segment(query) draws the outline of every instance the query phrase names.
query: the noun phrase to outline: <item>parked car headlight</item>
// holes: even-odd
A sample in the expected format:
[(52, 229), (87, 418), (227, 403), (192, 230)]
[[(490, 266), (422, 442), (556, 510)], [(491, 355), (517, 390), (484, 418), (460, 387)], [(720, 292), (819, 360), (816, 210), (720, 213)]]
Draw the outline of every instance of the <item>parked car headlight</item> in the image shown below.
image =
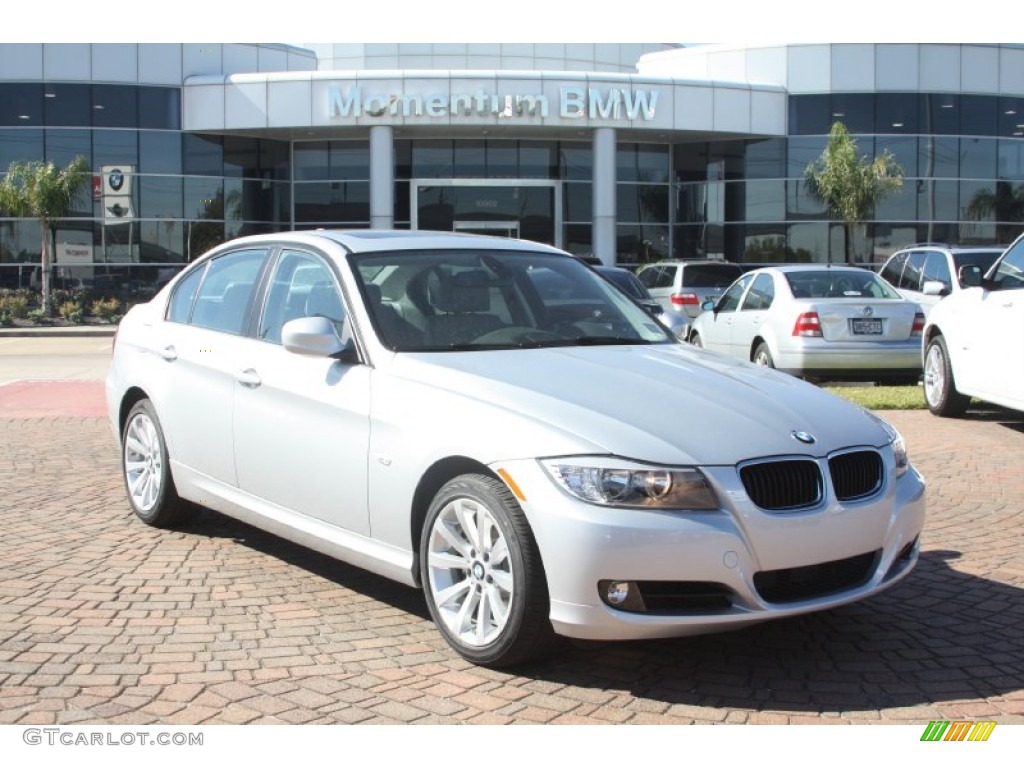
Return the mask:
[(869, 412), (869, 416), (878, 423), (888, 436), (893, 450), (895, 465), (894, 469), (895, 477), (899, 478), (905, 474), (910, 465), (908, 453), (903, 437), (893, 426), (883, 419), (874, 414)]
[(647, 466), (614, 459), (601, 459), (594, 457), (570, 457), (544, 460), (541, 464), (558, 486), (574, 497), (593, 504), (615, 507), (659, 509), (712, 510), (719, 506), (715, 495), (703, 474), (698, 469), (690, 467), (663, 467)]

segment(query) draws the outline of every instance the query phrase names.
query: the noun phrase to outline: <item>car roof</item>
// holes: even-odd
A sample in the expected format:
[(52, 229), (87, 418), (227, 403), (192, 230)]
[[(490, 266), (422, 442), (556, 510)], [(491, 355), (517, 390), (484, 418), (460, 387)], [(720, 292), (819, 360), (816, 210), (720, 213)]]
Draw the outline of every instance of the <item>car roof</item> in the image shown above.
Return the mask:
[(891, 259), (898, 254), (913, 251), (932, 249), (933, 250), (947, 251), (951, 253), (978, 253), (1003, 252), (1007, 247), (1002, 245), (978, 246), (958, 246), (935, 243), (923, 243), (919, 244), (906, 246), (893, 253), (889, 258)]
[(721, 265), (730, 267), (741, 268), (737, 263), (719, 259), (685, 260), (665, 260), (644, 265), (644, 268), (659, 266), (696, 266)]
[(550, 246), (531, 241), (483, 235), (419, 230), (392, 230), (370, 229), (359, 230), (315, 229), (247, 236), (230, 241), (223, 245), (236, 245), (286, 241), (315, 245), (330, 241), (339, 245), (351, 253), (388, 252), (407, 250), (416, 251), (427, 249), (479, 249), (519, 251), (526, 250), (572, 257), (566, 252)]
[(830, 272), (843, 271), (860, 273), (865, 272), (877, 274), (867, 266), (842, 264), (820, 264), (812, 263), (810, 264), (792, 264), (767, 266), (752, 270), (746, 274), (774, 271), (782, 273), (802, 272), (811, 271), (819, 271), (825, 273)]

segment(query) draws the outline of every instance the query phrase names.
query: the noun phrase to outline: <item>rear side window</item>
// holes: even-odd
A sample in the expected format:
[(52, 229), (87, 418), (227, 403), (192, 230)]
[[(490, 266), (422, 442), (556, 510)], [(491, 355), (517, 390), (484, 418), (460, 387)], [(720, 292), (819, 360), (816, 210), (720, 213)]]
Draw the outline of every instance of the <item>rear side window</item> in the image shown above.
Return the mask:
[(769, 309), (773, 303), (774, 295), (774, 281), (770, 274), (764, 273), (757, 276), (743, 303), (742, 310), (760, 310)]
[(179, 323), (189, 323), (193, 303), (204, 272), (206, 268), (199, 268), (192, 271), (179, 282), (175, 289), (170, 302), (167, 315), (167, 320)]
[(724, 288), (730, 285), (743, 273), (737, 265), (724, 264), (698, 265), (689, 265), (684, 268), (682, 283), (682, 287), (701, 287)]
[(942, 283), (946, 291), (951, 290), (951, 276), (947, 258), (945, 254), (940, 252), (930, 252), (925, 263), (922, 287), (925, 282), (934, 281)]
[(917, 291), (921, 291), (922, 284), (921, 280), (924, 269), (925, 260), (927, 255), (926, 251), (915, 251), (910, 253), (907, 263), (897, 287), (904, 290)]
[(908, 256), (906, 252), (895, 254), (887, 263), (881, 273), (881, 277), (895, 287), (898, 287), (903, 269)]
[(236, 334), (244, 333), (247, 322), (252, 298), (260, 271), (266, 257), (265, 250), (245, 250), (220, 256), (211, 261), (197, 293), (190, 323), (204, 328)]

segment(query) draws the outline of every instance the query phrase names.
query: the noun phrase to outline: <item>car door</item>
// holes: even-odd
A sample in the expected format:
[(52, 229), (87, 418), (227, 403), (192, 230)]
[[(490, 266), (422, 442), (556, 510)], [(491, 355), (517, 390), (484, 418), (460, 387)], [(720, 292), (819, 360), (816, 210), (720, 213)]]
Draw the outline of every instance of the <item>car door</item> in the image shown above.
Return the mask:
[(300, 250), (284, 249), (278, 256), (266, 293), (257, 332), (239, 357), (236, 369), (233, 423), (234, 453), (240, 490), (278, 506), (362, 534), (369, 533), (367, 498), (367, 469), (371, 368), (365, 364), (290, 352), (281, 345), (282, 328), (289, 320), (316, 315), (326, 316), (340, 329), (349, 321), (336, 275), (321, 255)]
[(735, 358), (751, 360), (751, 356), (753, 339), (761, 334), (761, 327), (767, 318), (767, 314), (774, 300), (774, 282), (770, 273), (760, 273), (754, 279), (742, 301), (738, 310), (734, 315), (732, 323), (729, 354)]
[(232, 437), (231, 417), (237, 359), (249, 321), (255, 289), (269, 253), (267, 249), (246, 249), (223, 254), (209, 261), (204, 268), (195, 270), (178, 283), (171, 297), (166, 318), (155, 332), (155, 352), (164, 362), (160, 393), (154, 402), (162, 423), (172, 459), (213, 480), (233, 486), (236, 482)]
[(962, 381), (965, 388), (983, 398), (989, 397), (1000, 400), (1024, 401), (1024, 353), (1018, 339), (1024, 324), (1024, 240), (1019, 240), (1000, 261), (983, 288), (964, 291), (965, 298), (970, 297), (958, 319), (964, 321), (959, 334), (958, 344), (962, 346), (962, 358), (954, 373), (958, 381)]
[[(701, 323), (701, 337), (704, 348), (726, 354), (733, 354), (732, 345), (733, 327), (743, 294), (754, 278), (752, 273), (743, 276), (732, 285), (723, 295), (712, 312), (703, 313), (707, 316)], [(747, 356), (743, 354), (742, 359), (747, 360)]]

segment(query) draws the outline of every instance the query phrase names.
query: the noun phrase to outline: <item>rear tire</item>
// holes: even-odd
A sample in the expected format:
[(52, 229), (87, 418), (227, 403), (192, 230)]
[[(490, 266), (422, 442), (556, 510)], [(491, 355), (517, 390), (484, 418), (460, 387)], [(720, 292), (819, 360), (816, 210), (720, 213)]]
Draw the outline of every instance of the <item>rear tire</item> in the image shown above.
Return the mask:
[(774, 368), (774, 362), (769, 348), (767, 344), (762, 342), (756, 347), (751, 361), (757, 365), (769, 368)]
[(703, 343), (701, 338), (698, 333), (692, 333), (688, 341), (694, 346), (698, 348), (703, 348)]
[(924, 369), (924, 397), (929, 410), (936, 415), (946, 417), (962, 415), (969, 405), (970, 398), (962, 394), (957, 390), (947, 347), (943, 336), (939, 335), (931, 339), (926, 347)]
[(495, 478), (483, 475), (463, 475), (448, 482), (435, 496), (427, 515), (420, 543), (420, 573), (426, 600), (435, 624), (448, 644), (462, 657), (475, 664), (493, 667), (506, 667), (531, 661), (550, 653), (558, 642), (550, 622), (546, 578), (534, 537), (523, 512), (509, 489)]
[(122, 436), (122, 470), (129, 501), (136, 516), (147, 525), (163, 528), (170, 527), (179, 522), (189, 510), (188, 505), (178, 496), (171, 474), (167, 449), (161, 426), (151, 401), (144, 399), (136, 403), (128, 414)]

